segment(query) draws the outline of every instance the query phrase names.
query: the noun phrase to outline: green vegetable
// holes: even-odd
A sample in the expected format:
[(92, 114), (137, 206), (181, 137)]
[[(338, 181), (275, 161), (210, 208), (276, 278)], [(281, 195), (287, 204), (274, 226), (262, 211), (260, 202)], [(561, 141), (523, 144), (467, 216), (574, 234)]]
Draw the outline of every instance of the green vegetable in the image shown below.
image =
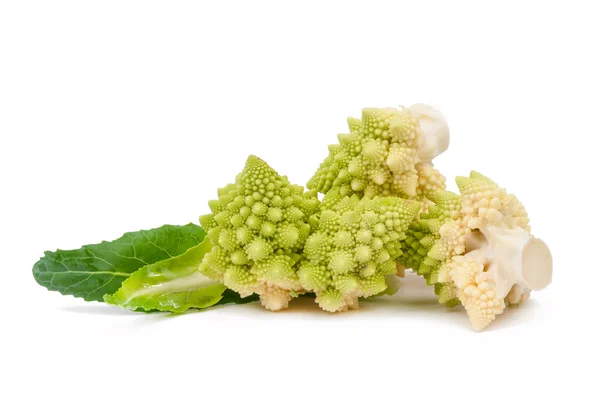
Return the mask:
[(429, 202), (428, 198), (437, 191), (445, 189), (445, 179), (433, 166), (431, 162), (433, 158), (443, 152), (448, 146), (448, 128), (443, 116), (433, 108), (423, 105), (418, 105), (400, 110), (393, 108), (368, 108), (362, 109), (362, 119), (348, 118), (350, 133), (338, 135), (339, 144), (329, 145), (329, 156), (325, 159), (306, 186), (325, 194), (336, 188), (342, 196), (351, 196), (355, 194), (360, 197), (391, 196), (415, 199), (424, 202), (424, 208)]
[(184, 226), (165, 225), (159, 228), (126, 233), (119, 239), (109, 242), (87, 245), (75, 250), (58, 250), (54, 252), (47, 252), (33, 267), (33, 276), (38, 283), (50, 290), (82, 298), (87, 301), (103, 301), (104, 294), (112, 294), (118, 290), (122, 282), (141, 267), (180, 255), (190, 248), (197, 245), (203, 240), (205, 235), (204, 230), (199, 226), (191, 223)]
[(371, 296), (381, 293), (387, 289), (386, 276), (397, 272), (395, 260), (401, 255), (400, 245), (405, 236), (405, 231), (418, 212), (421, 206), (420, 202), (389, 197), (361, 198), (354, 195), (343, 199), (337, 205), (323, 211), (313, 232), (306, 241), (304, 252), (307, 259), (297, 272), (303, 288), (316, 293), (316, 301), (323, 310), (334, 312), (358, 307), (358, 298)]
[(261, 302), (266, 308), (277, 310), (287, 307), (289, 302), (302, 288), (298, 280), (297, 269), (302, 259), (302, 249), (311, 229), (309, 219), (317, 210), (319, 202), (315, 191), (305, 192), (303, 187), (290, 184), (286, 176), (281, 176), (264, 161), (255, 156), (251, 156), (247, 159), (245, 167), (237, 176), (234, 184), (230, 184), (218, 190), (218, 199), (209, 202), (212, 213), (199, 218), (201, 223), (206, 229), (208, 237), (215, 247), (204, 259), (203, 263), (208, 276), (223, 282), (227, 287), (238, 292), (243, 297), (256, 293), (260, 296)]
[(191, 308), (205, 308), (218, 303), (227, 287), (211, 279), (202, 274), (199, 267), (205, 254), (211, 250), (212, 245), (207, 238), (202, 243), (189, 249), (182, 255), (157, 262), (143, 267), (134, 273), (125, 281), (117, 292), (111, 295), (105, 295), (104, 299), (107, 303), (121, 306), (133, 310), (140, 308), (147, 311), (152, 310), (170, 311), (179, 313)]
[[(339, 144), (329, 146), (328, 156), (307, 183), (308, 191), (279, 174), (264, 161), (252, 155), (234, 181), (217, 190), (218, 198), (208, 202), (211, 213), (200, 217), (202, 228), (191, 224), (181, 227), (167, 225), (157, 229), (126, 234), (115, 241), (86, 246), (78, 250), (49, 252), (33, 266), (35, 281), (49, 289), (89, 300), (105, 301), (131, 310), (183, 312), (190, 308), (202, 309), (218, 304), (243, 303), (259, 299), (265, 308), (275, 311), (286, 308), (291, 300), (300, 296), (312, 296), (323, 310), (334, 312), (357, 308), (359, 299), (395, 293), (399, 287), (395, 276), (404, 276), (405, 269), (411, 269), (432, 285), (442, 304), (464, 306), (474, 328), (482, 331), (508, 305), (517, 305), (527, 299), (531, 291), (545, 288), (552, 279), (552, 257), (545, 243), (531, 235), (526, 211), (518, 200), (488, 178), (476, 172), (456, 179), (460, 195), (446, 191), (445, 178), (431, 162), (448, 148), (449, 128), (442, 114), (430, 106), (417, 104), (407, 108), (364, 108), (360, 119), (348, 118), (350, 133), (338, 135)], [(317, 193), (325, 194), (320, 202)]]
[(550, 284), (552, 275), (552, 257), (545, 243), (531, 235), (528, 216), (524, 207), (514, 195), (509, 194), (490, 179), (472, 170), (470, 177), (457, 177), (456, 181), (461, 195), (443, 191), (438, 192), (433, 199), (435, 204), (430, 206), (428, 213), (421, 214), (420, 219), (412, 223), (407, 232), (407, 239), (402, 242), (403, 254), (399, 261), (424, 276), (428, 284), (433, 284), (440, 302), (450, 306), (461, 304), (465, 307), (473, 328), (479, 331), (488, 326), (507, 305), (518, 305), (527, 299), (532, 290), (541, 290)]

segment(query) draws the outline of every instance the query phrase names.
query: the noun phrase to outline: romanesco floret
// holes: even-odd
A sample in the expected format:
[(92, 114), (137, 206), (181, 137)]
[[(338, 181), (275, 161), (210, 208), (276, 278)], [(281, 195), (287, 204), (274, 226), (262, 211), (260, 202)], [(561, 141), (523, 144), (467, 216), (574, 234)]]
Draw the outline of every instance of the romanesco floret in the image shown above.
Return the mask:
[(475, 171), (468, 177), (456, 178), (461, 196), (446, 191), (437, 193), (433, 199), (436, 205), (430, 206), (429, 214), (421, 214), (420, 219), (412, 224), (407, 232), (407, 238), (403, 243), (404, 252), (400, 260), (405, 265), (424, 275), (429, 284), (433, 284), (441, 302), (451, 305), (461, 303), (466, 309), (473, 327), (479, 331), (491, 323), (497, 314), (502, 313), (506, 304), (515, 305), (527, 299), (531, 290), (541, 290), (551, 282), (552, 266), (551, 254), (544, 242), (531, 236), (528, 216), (523, 206), (514, 195), (510, 195), (491, 180)]
[[(419, 202), (388, 197), (362, 198), (355, 195), (340, 200), (336, 205), (322, 211), (315, 229), (306, 241), (304, 252), (307, 260), (303, 262), (298, 272), (301, 285), (306, 290), (316, 293), (316, 301), (322, 309), (332, 312), (345, 310), (349, 308), (358, 308), (358, 297), (367, 297), (380, 293), (387, 288), (385, 276), (396, 272), (395, 259), (401, 255), (400, 243), (405, 237), (405, 231), (418, 212), (421, 206)], [(323, 202), (328, 203), (327, 194)]]
[(448, 148), (448, 131), (447, 124), (440, 113), (428, 106), (419, 104), (400, 110), (393, 108), (365, 108), (362, 112), (362, 119), (348, 118), (350, 133), (338, 135), (339, 145), (330, 145), (328, 156), (306, 186), (326, 194), (334, 188), (339, 189), (338, 193), (342, 198), (355, 194), (372, 198), (376, 196), (389, 196), (419, 199), (424, 203), (424, 211), (428, 202), (427, 198), (436, 192), (445, 188), (445, 178), (433, 168), (432, 159)]
[(318, 208), (319, 202), (315, 191), (305, 192), (303, 187), (290, 184), (286, 176), (281, 176), (264, 161), (255, 156), (250, 156), (242, 172), (236, 176), (235, 183), (218, 190), (218, 199), (208, 202), (212, 213), (201, 217), (200, 221), (213, 245), (212, 251), (203, 259), (202, 270), (208, 276), (220, 281), (243, 297), (256, 293), (260, 296), (262, 305), (271, 310), (278, 310), (287, 307), (289, 302), (302, 287), (298, 279), (297, 272), (304, 244), (311, 231), (308, 220)]
[(397, 261), (402, 265), (415, 271), (420, 275), (424, 276), (428, 284), (434, 284), (441, 303), (451, 306), (459, 304), (453, 289), (449, 289), (441, 284), (436, 284), (440, 261), (428, 256), (429, 251), (440, 238), (440, 230), (446, 223), (459, 218), (460, 214), (460, 196), (448, 191), (438, 191), (432, 198), (433, 204), (429, 206), (428, 211), (420, 214), (419, 218), (412, 223), (406, 232), (407, 237), (401, 244), (403, 253)]

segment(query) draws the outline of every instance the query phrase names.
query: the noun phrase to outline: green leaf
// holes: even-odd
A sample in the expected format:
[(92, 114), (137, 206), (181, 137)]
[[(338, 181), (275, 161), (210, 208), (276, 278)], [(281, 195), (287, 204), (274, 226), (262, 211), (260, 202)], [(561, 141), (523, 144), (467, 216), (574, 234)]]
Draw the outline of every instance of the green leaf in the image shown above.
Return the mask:
[(251, 302), (258, 301), (259, 297), (256, 293), (249, 296), (243, 298), (242, 299), (238, 293), (228, 288), (223, 294), (222, 299), (216, 305), (235, 304), (243, 304)]
[(105, 302), (133, 310), (140, 308), (146, 311), (153, 310), (169, 311), (178, 313), (183, 312), (190, 308), (205, 308), (213, 305), (220, 301), (223, 294), (226, 290), (226, 286), (207, 277), (199, 271), (203, 256), (213, 248), (209, 239), (205, 239), (201, 244), (191, 248), (182, 255), (142, 267), (123, 283), (121, 287), (114, 295), (104, 295)]
[(200, 226), (193, 224), (182, 226), (165, 225), (159, 228), (126, 233), (120, 238), (111, 242), (104, 242), (97, 244), (87, 245), (75, 250), (58, 250), (54, 252), (47, 252), (33, 267), (33, 275), (37, 283), (49, 289), (64, 294), (82, 298), (87, 301), (103, 301), (104, 294), (112, 294), (119, 289), (123, 281), (143, 266), (179, 256), (203, 241), (205, 235), (204, 231)]
[[(221, 299), (216, 303), (212, 306), (214, 307), (229, 304), (235, 304), (239, 305), (257, 301), (261, 298), (256, 294), (252, 294), (251, 296), (247, 296), (243, 298), (236, 292), (230, 289), (226, 289), (223, 293)], [(161, 310), (155, 309), (146, 310), (141, 307), (134, 310), (140, 312), (151, 313), (158, 312), (162, 312)], [(162, 310), (165, 311), (171, 311), (169, 310)]]

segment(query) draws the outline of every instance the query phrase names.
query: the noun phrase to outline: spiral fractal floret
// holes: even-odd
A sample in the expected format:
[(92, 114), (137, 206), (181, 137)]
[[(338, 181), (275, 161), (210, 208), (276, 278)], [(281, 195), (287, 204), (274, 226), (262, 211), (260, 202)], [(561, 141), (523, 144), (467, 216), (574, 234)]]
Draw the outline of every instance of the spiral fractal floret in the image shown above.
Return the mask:
[[(387, 288), (385, 276), (397, 272), (395, 259), (401, 255), (401, 242), (406, 236), (404, 232), (418, 212), (421, 206), (419, 202), (397, 198), (379, 197), (371, 199), (367, 197), (360, 199), (355, 195), (351, 197), (346, 197), (330, 208), (322, 211), (315, 230), (306, 241), (304, 252), (306, 258), (298, 272), (300, 283), (305, 290), (316, 293), (316, 301), (322, 309), (332, 312), (341, 311), (358, 306), (358, 298), (371, 296), (383, 292)], [(326, 195), (324, 203), (328, 202)]]
[(472, 325), (478, 331), (488, 326), (507, 305), (518, 305), (526, 300), (532, 290), (541, 290), (551, 282), (552, 262), (550, 251), (543, 241), (531, 235), (527, 212), (519, 200), (488, 178), (476, 172), (471, 172), (470, 177), (456, 177), (460, 195), (449, 192), (438, 192), (433, 199), (435, 205), (430, 206), (428, 213), (422, 213), (419, 220), (412, 223), (407, 232), (407, 239), (402, 242), (403, 253), (399, 260), (405, 266), (424, 276), (429, 284), (433, 284), (440, 301), (450, 306), (461, 304), (465, 307)]
[(302, 250), (311, 230), (308, 220), (317, 211), (319, 202), (315, 191), (305, 192), (303, 187), (290, 184), (286, 176), (281, 176), (264, 161), (255, 156), (250, 156), (242, 172), (236, 176), (235, 184), (230, 184), (218, 190), (218, 199), (208, 202), (212, 213), (201, 217), (200, 221), (213, 245), (211, 252), (205, 257), (201, 266), (204, 273), (211, 278), (221, 281), (229, 288), (237, 292), (243, 297), (257, 293), (263, 306), (271, 310), (278, 310), (287, 307), (289, 302), (302, 288), (297, 275), (297, 269), (300, 264)]
[(344, 197), (355, 194), (361, 197), (390, 196), (416, 199), (422, 201), (425, 209), (429, 202), (428, 198), (445, 187), (445, 178), (433, 166), (431, 160), (446, 149), (448, 145), (448, 132), (447, 125), (441, 114), (430, 107), (422, 105), (416, 105), (410, 108), (363, 108), (361, 119), (348, 118), (350, 133), (338, 135), (339, 144), (330, 146), (328, 155), (306, 186), (326, 194), (333, 189), (338, 189), (340, 195)]

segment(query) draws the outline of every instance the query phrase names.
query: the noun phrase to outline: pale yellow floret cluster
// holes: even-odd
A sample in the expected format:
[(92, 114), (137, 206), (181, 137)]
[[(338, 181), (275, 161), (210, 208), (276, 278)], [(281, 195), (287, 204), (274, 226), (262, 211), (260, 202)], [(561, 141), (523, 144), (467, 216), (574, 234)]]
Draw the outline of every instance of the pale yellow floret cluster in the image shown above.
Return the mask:
[(426, 212), (428, 209), (429, 205), (433, 203), (431, 199), (438, 192), (443, 191), (446, 187), (446, 178), (436, 169), (433, 166), (430, 162), (420, 162), (415, 165), (418, 176), (418, 184), (416, 190), (416, 200), (421, 201), (422, 205), (421, 211)]
[(343, 197), (355, 194), (372, 198), (376, 196), (391, 196), (407, 198), (425, 197), (437, 190), (445, 187), (444, 178), (429, 164), (421, 164), (417, 154), (418, 148), (418, 139), (421, 134), (420, 123), (408, 109), (382, 108), (365, 108), (362, 112), (362, 119), (348, 118), (350, 133), (338, 135), (339, 145), (331, 145), (329, 154), (306, 186), (326, 194), (332, 189), (337, 188)]
[(440, 230), (440, 238), (428, 255), (441, 261), (437, 282), (454, 285), (457, 296), (465, 307), (475, 329), (481, 330), (503, 311), (505, 298), (512, 304), (520, 303), (528, 297), (530, 291), (514, 285), (507, 297), (495, 297), (495, 281), (487, 271), (487, 266), (485, 256), (468, 257), (466, 243), (469, 234), (473, 233), (484, 224), (505, 228), (521, 227), (529, 232), (528, 217), (524, 208), (514, 195), (507, 194), (505, 189), (499, 187), (491, 180), (473, 171), (470, 178), (458, 177), (457, 182), (461, 195), (461, 218), (446, 223)]
[(511, 306), (517, 306), (521, 304), (527, 300), (530, 296), (531, 290), (524, 288), (516, 283), (511, 289), (508, 294), (505, 298), (506, 303)]
[(264, 161), (254, 156), (250, 156), (243, 171), (237, 176), (235, 184), (230, 184), (218, 191), (219, 199), (208, 202), (212, 213), (201, 217), (200, 221), (213, 245), (212, 251), (203, 258), (202, 270), (207, 276), (220, 281), (243, 297), (257, 293), (264, 307), (274, 311), (287, 307), (289, 301), (302, 289), (297, 273), (303, 247), (311, 229), (307, 220), (317, 211), (319, 203), (315, 191), (305, 193), (303, 187), (290, 184), (286, 177), (280, 176)]
[[(506, 284), (499, 290), (495, 279), (496, 273), (492, 274), (490, 270), (491, 263), (485, 252), (477, 249), (482, 245), (486, 245), (486, 239), (481, 231), (493, 228), (506, 232), (522, 230), (529, 233), (529, 219), (523, 206), (514, 195), (509, 194), (488, 178), (476, 172), (472, 172), (469, 177), (458, 177), (456, 181), (460, 191), (460, 195), (445, 191), (439, 191), (434, 194), (427, 212), (421, 213), (419, 219), (412, 223), (406, 233), (407, 237), (402, 243), (403, 253), (399, 259), (401, 264), (414, 270), (420, 275), (424, 276), (428, 284), (434, 285), (440, 302), (450, 306), (461, 304), (466, 308), (473, 325), (478, 331), (484, 328), (504, 309), (505, 305), (518, 305), (528, 298), (530, 290), (516, 282), (511, 286)], [(497, 258), (493, 261), (510, 261), (505, 258)], [(495, 253), (487, 253), (493, 258)], [(497, 296), (502, 290), (502, 297)], [(487, 245), (489, 250), (495, 250)]]
[(461, 211), (465, 223), (471, 229), (477, 229), (483, 222), (501, 227), (511, 228), (518, 226), (528, 231), (530, 230), (529, 224), (529, 219), (525, 209), (518, 199), (513, 194), (507, 194), (505, 189), (500, 187), (490, 179), (476, 172), (471, 172), (470, 177), (457, 177), (456, 181), (460, 191), (462, 199), (462, 207)]
[(455, 256), (452, 260), (446, 264), (448, 275), (456, 288), (457, 295), (466, 310), (472, 325), (478, 331), (486, 327), (495, 317), (495, 315), (502, 313), (505, 306), (503, 298), (496, 296), (495, 282), (492, 276), (485, 271), (488, 264), (481, 260), (474, 258), (469, 258), (462, 256)]

